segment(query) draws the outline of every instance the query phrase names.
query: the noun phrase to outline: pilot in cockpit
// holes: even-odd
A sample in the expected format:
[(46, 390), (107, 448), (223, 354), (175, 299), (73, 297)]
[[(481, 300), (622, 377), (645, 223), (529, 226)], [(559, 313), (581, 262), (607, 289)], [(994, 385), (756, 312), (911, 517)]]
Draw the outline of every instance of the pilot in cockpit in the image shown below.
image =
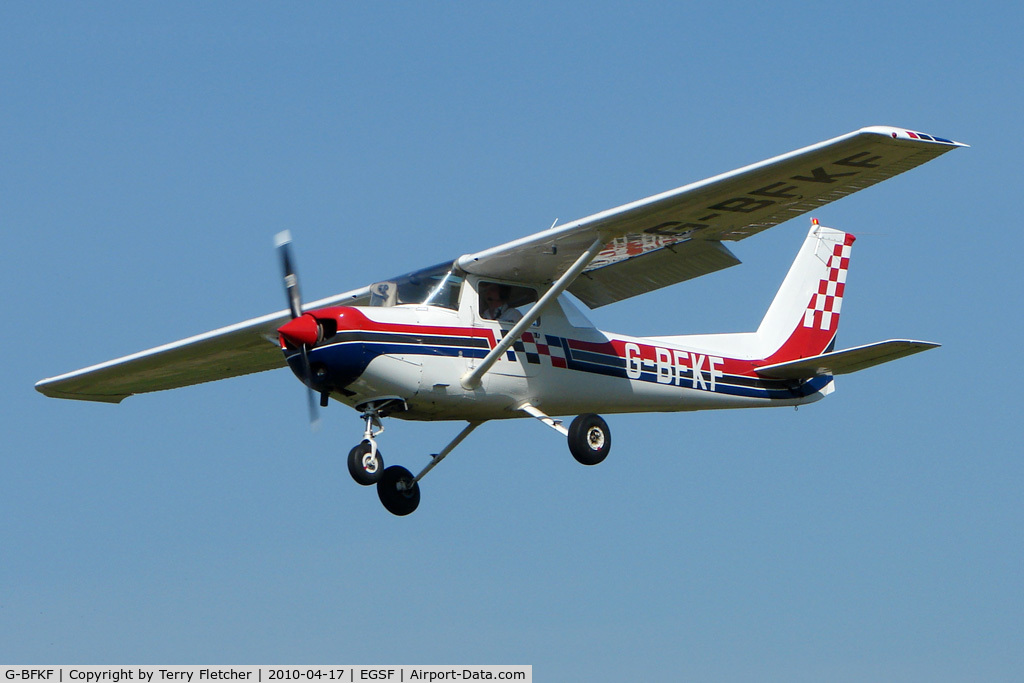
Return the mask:
[(511, 292), (511, 286), (495, 283), (487, 282), (481, 284), (480, 295), (480, 307), (481, 317), (485, 319), (514, 323), (522, 319), (522, 313), (508, 303)]

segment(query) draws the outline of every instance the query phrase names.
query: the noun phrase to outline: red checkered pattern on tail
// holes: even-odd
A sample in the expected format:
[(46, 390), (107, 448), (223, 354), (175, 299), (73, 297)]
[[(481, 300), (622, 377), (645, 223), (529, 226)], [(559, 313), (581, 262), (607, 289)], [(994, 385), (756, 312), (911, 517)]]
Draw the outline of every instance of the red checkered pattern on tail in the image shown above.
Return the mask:
[(843, 244), (834, 244), (828, 263), (828, 273), (825, 279), (820, 280), (817, 292), (812, 295), (804, 315), (803, 327), (831, 330), (837, 325), (846, 281), (850, 255), (854, 238), (847, 234)]

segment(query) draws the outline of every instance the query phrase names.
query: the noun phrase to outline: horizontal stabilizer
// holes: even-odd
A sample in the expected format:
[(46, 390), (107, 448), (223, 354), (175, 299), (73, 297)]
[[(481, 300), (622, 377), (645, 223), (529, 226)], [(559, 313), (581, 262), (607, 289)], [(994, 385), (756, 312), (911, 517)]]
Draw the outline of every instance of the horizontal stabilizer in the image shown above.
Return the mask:
[(776, 379), (805, 379), (821, 375), (836, 375), (850, 373), (917, 353), (940, 346), (936, 343), (912, 340), (889, 340), (782, 363), (759, 367), (756, 371), (760, 376)]

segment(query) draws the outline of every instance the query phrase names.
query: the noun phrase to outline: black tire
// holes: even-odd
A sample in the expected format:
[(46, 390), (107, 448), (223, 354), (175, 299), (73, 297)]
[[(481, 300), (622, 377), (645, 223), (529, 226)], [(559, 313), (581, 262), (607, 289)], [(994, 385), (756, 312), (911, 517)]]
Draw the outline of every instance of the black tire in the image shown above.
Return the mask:
[(569, 428), (568, 441), (569, 448), (574, 458), (582, 464), (590, 466), (600, 463), (607, 457), (611, 447), (611, 436), (607, 423), (597, 414), (583, 414), (576, 417), (572, 422)]
[[(381, 502), (388, 511), (397, 516), (405, 516), (416, 510), (420, 500), (420, 492), (418, 483), (412, 483), (414, 477), (406, 468), (399, 466), (391, 466), (384, 470), (382, 475), (377, 484), (377, 491)], [(398, 487), (399, 482), (405, 482), (408, 487), (400, 491)]]
[(364, 456), (371, 452), (371, 445), (365, 440), (350, 450), (348, 457), (348, 467), (351, 477), (359, 484), (365, 486), (376, 484), (380, 479), (384, 470), (384, 463), (380, 450), (377, 451), (375, 460), (369, 468), (363, 462)]

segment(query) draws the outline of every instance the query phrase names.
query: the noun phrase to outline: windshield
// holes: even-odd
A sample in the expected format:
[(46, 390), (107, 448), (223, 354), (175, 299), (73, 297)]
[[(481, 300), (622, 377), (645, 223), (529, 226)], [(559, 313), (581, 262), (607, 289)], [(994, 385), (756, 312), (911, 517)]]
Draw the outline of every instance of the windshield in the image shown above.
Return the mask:
[(457, 310), (459, 294), (463, 280), (463, 276), (454, 274), (454, 263), (447, 262), (410, 273), (390, 280), (376, 283), (370, 286), (371, 297), (370, 306), (392, 306), (400, 304), (433, 305)]

